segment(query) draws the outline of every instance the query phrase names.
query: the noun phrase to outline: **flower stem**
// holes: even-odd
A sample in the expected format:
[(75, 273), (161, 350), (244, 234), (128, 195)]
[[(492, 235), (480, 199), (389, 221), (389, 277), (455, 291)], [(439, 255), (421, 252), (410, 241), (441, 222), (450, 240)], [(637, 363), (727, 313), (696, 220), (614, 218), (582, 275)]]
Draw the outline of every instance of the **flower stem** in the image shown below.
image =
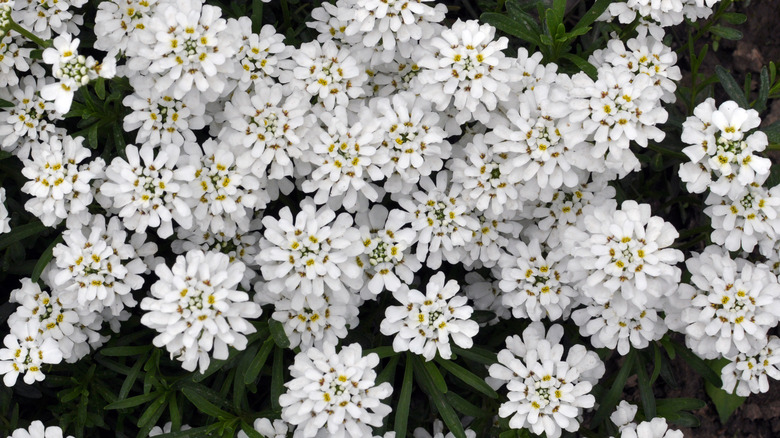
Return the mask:
[(12, 20), (9, 30), (13, 30), (17, 32), (28, 39), (34, 42), (42, 48), (47, 48), (52, 46), (52, 42), (49, 40), (44, 40), (40, 38), (21, 26)]

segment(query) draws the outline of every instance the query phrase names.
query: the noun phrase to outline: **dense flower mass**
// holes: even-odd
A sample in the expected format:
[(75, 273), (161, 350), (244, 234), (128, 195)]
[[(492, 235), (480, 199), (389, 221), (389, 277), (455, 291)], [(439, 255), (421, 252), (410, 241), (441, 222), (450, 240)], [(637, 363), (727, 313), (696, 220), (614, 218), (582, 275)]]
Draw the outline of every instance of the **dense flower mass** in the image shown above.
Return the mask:
[[(780, 185), (771, 158), (762, 154), (780, 143), (778, 128), (761, 120), (780, 86), (773, 64), (761, 72), (756, 96), (724, 82), (729, 101), (707, 98), (726, 70), (706, 79), (698, 70), (709, 46), (699, 38), (726, 38), (741, 16), (720, 0), (626, 0), (610, 2), (539, 2), (539, 15), (523, 1), (372, 0), (223, 2), (195, 0), (0, 0), (0, 279), (20, 284), (0, 306), (3, 325), (0, 372), (9, 392), (0, 392), (11, 421), (0, 422), (2, 436), (48, 438), (102, 434), (179, 434), (317, 438), (443, 438), (534, 434), (554, 438), (605, 432), (624, 438), (680, 438), (667, 422), (677, 411), (652, 419), (642, 372), (669, 368), (646, 360), (676, 356), (720, 361), (722, 389), (740, 396), (765, 392), (780, 373)], [(616, 403), (604, 370), (622, 366), (639, 381), (644, 417), (624, 400), (607, 420)], [(712, 21), (690, 34), (665, 29), (712, 16)], [(681, 333), (687, 347), (669, 341), (669, 329)], [(18, 418), (36, 412), (40, 421)]]

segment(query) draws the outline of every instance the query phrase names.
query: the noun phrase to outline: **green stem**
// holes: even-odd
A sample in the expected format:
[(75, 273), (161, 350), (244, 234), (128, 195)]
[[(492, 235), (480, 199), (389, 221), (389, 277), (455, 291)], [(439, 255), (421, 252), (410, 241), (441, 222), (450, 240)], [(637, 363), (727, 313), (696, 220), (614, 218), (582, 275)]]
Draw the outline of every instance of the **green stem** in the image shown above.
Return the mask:
[(52, 42), (49, 40), (44, 40), (35, 35), (26, 29), (22, 27), (17, 23), (12, 21), (9, 30), (13, 30), (17, 32), (28, 39), (34, 42), (38, 45), (43, 48), (47, 48), (52, 46)]

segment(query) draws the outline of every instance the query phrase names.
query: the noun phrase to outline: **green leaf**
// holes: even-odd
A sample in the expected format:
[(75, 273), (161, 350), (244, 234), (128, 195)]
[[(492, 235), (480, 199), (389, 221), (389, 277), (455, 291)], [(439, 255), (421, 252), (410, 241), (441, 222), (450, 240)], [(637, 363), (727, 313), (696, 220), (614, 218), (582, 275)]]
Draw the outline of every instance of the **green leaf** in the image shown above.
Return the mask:
[(701, 423), (698, 417), (691, 413), (687, 412), (679, 412), (677, 413), (666, 417), (669, 423), (682, 427), (698, 427)]
[(263, 344), (260, 350), (255, 356), (247, 369), (243, 380), (245, 385), (253, 384), (257, 379), (261, 371), (267, 360), (267, 359), (275, 344), (273, 338), (268, 338)]
[(279, 402), (279, 397), (284, 391), (284, 365), (283, 358), (284, 350), (280, 347), (276, 346), (274, 353), (274, 358), (272, 370), (271, 389), (271, 402), (272, 408), (276, 410), (281, 409)]
[(0, 99), (0, 108), (4, 108), (13, 107), (15, 106), (14, 103), (8, 101), (3, 99)]
[(94, 83), (94, 86), (95, 92), (97, 96), (100, 100), (105, 100), (106, 95), (105, 84), (105, 80), (103, 77), (99, 77)]
[(458, 346), (454, 345), (452, 347), (452, 351), (456, 354), (470, 360), (487, 365), (498, 363), (497, 354), (489, 350), (479, 347), (473, 346), (469, 349), (464, 349)]
[(150, 393), (136, 396), (132, 397), (122, 400), (107, 405), (102, 409), (108, 410), (121, 409), (125, 409), (134, 407), (148, 402), (156, 399), (161, 396), (161, 391), (155, 391)]
[(720, 18), (726, 22), (736, 25), (743, 24), (747, 20), (747, 16), (745, 14), (733, 12), (728, 12), (721, 14)]
[(42, 254), (35, 265), (31, 274), (31, 281), (36, 282), (38, 281), (42, 272), (49, 263), (53, 257), (53, 249), (57, 244), (62, 242), (63, 238), (60, 233), (51, 243)]
[(256, 431), (253, 427), (246, 422), (245, 421), (241, 421), (241, 430), (250, 438), (265, 438), (260, 433)]
[(647, 373), (646, 366), (642, 353), (637, 353), (636, 368), (638, 380), (638, 385), (640, 393), (640, 399), (642, 403), (644, 413), (646, 418), (650, 419), (656, 416), (656, 403), (652, 388)]
[(706, 406), (706, 402), (702, 400), (694, 398), (668, 398), (666, 399), (660, 399), (656, 400), (657, 406), (657, 415), (666, 417), (666, 414), (686, 410), (697, 410)]
[(137, 424), (140, 430), (136, 438), (143, 438), (148, 437), (149, 432), (154, 426), (164, 411), (167, 403), (167, 396), (161, 396), (151, 403), (139, 418)]
[(696, 355), (686, 347), (676, 342), (672, 341), (679, 356), (688, 363), (688, 365), (708, 382), (718, 388), (722, 386), (722, 383), (719, 375), (713, 371), (711, 367), (703, 360)]
[(263, 24), (263, 4), (262, 0), (252, 0), (252, 13), (251, 17), (252, 25), (252, 33), (259, 34), (262, 28)]
[(94, 123), (89, 129), (87, 134), (88, 146), (92, 149), (97, 149), (99, 145), (98, 139), (98, 135), (99, 123)]
[(449, 391), (445, 396), (455, 410), (467, 416), (471, 416), (476, 418), (490, 416), (491, 413), (478, 407), (452, 391)]
[(447, 360), (437, 356), (435, 360), (445, 369), (450, 373), (469, 386), (493, 399), (498, 399), (498, 393), (481, 378), (465, 368), (449, 360)]
[(134, 356), (143, 354), (151, 350), (152, 346), (150, 345), (145, 345), (141, 346), (131, 346), (109, 347), (100, 350), (98, 352), (104, 356), (115, 357)]
[(376, 385), (386, 382), (391, 382), (391, 379), (393, 379), (395, 374), (395, 370), (400, 359), (401, 355), (394, 355), (390, 360), (383, 370), (380, 372), (375, 380)]
[(394, 350), (392, 346), (381, 346), (376, 348), (368, 349), (363, 351), (363, 355), (365, 356), (369, 354), (374, 353), (378, 355), (380, 359), (391, 357), (397, 354)]
[(210, 416), (221, 420), (234, 418), (235, 416), (221, 409), (209, 401), (198, 392), (194, 387), (186, 386), (181, 390), (184, 395), (194, 406), (199, 411)]
[(277, 345), (282, 348), (289, 348), (291, 344), (284, 330), (284, 327), (282, 323), (276, 320), (271, 318), (268, 322), (268, 326), (272, 337)]
[(718, 25), (714, 25), (709, 28), (711, 33), (715, 35), (724, 39), (731, 40), (739, 40), (743, 38), (742, 32), (736, 29), (722, 26)]
[(632, 348), (618, 372), (612, 385), (605, 395), (599, 400), (600, 406), (590, 422), (592, 428), (606, 420), (613, 411), (622, 397), (624, 387), (630, 373), (633, 368), (633, 364), (636, 358), (636, 351)]
[(756, 101), (753, 106), (754, 109), (760, 112), (764, 111), (766, 108), (769, 95), (770, 87), (769, 75), (768, 70), (766, 66), (763, 66), (760, 73), (759, 84), (758, 97)]
[[(733, 412), (745, 402), (746, 397), (742, 397), (732, 393), (728, 393), (719, 386), (715, 386), (708, 381), (705, 384), (705, 390), (715, 406), (719, 416), (720, 421), (724, 426)], [(719, 373), (724, 366), (730, 362), (726, 359), (721, 359), (712, 363), (713, 371)]]
[(602, 15), (612, 1), (610, 0), (596, 0), (593, 5), (583, 16), (580, 20), (574, 27), (572, 30), (572, 32), (578, 31), (584, 28), (591, 26), (595, 22), (598, 17)]
[(436, 386), (439, 392), (446, 394), (448, 390), (446, 383), (442, 375), (437, 366), (433, 362), (429, 361), (423, 361), (422, 363), (426, 370), (432, 381)]
[(23, 240), (41, 233), (47, 227), (37, 220), (36, 221), (15, 227), (8, 233), (0, 236), (0, 250), (4, 249), (12, 244)]
[(412, 387), (414, 378), (412, 360), (412, 353), (406, 353), (406, 365), (405, 365), (403, 381), (397, 404), (396, 403), (397, 408), (394, 420), (394, 429), (396, 436), (401, 437), (406, 435), (412, 390)]
[(181, 428), (182, 420), (181, 412), (179, 408), (178, 396), (178, 392), (171, 392), (168, 405), (171, 422), (171, 430), (177, 430)]
[(745, 109), (749, 109), (749, 103), (741, 88), (728, 70), (719, 65), (716, 68), (716, 74), (722, 86), (730, 98), (736, 102), (741, 107)]
[(166, 433), (156, 436), (159, 438), (201, 438), (207, 436), (211, 436), (207, 434), (209, 430), (213, 426), (209, 425), (181, 431), (175, 432)]
[(466, 438), (465, 431), (456, 412), (446, 399), (444, 394), (438, 389), (437, 385), (429, 374), (422, 357), (415, 355), (411, 355), (415, 375), (415, 379), (428, 396), (431, 402), (438, 412), (442, 420), (453, 435), (457, 438)]
[(582, 71), (584, 71), (590, 78), (595, 80), (598, 76), (598, 72), (596, 68), (585, 59), (575, 54), (571, 53), (566, 53), (560, 56), (570, 61), (577, 67)]
[(83, 431), (86, 424), (87, 416), (87, 412), (89, 400), (89, 393), (86, 389), (82, 389), (81, 396), (77, 409), (76, 421), (77, 431)]
[(539, 33), (532, 30), (526, 25), (503, 14), (489, 12), (485, 12), (480, 17), (481, 21), (489, 24), (504, 32), (536, 45), (541, 45), (542, 43)]
[(665, 359), (662, 354), (661, 350), (656, 341), (652, 343), (653, 347), (654, 356), (653, 363), (653, 371), (650, 378), (650, 385), (654, 384), (660, 374), (662, 365)]

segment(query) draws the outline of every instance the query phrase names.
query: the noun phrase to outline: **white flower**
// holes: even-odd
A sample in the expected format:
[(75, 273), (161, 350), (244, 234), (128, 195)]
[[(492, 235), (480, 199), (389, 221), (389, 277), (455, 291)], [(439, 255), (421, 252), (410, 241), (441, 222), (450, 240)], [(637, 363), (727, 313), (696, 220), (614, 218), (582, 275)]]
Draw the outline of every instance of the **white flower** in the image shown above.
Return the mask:
[(522, 201), (519, 197), (517, 183), (511, 176), (515, 166), (509, 155), (501, 152), (494, 146), (497, 139), (493, 136), (485, 136), (477, 133), (464, 149), (465, 158), (455, 158), (448, 167), (452, 172), (452, 181), (463, 186), (462, 194), (463, 198), (470, 202), (474, 209), (489, 218), (513, 217), (516, 212), (522, 209)]
[(417, 96), (409, 91), (395, 94), (390, 98), (372, 99), (370, 105), (376, 116), (382, 116), (382, 146), (377, 154), (387, 157), (379, 160), (382, 164), (382, 171), (388, 179), (383, 187), (390, 193), (410, 193), (422, 176), (430, 176), (432, 172), (441, 170), (445, 160), (450, 157), (452, 147), (445, 139), (448, 135), (442, 127), (442, 120), (438, 113), (432, 110), (430, 101)]
[(726, 250), (717, 246), (708, 246), (704, 252), (686, 260), (686, 265), (690, 273), (693, 286), (685, 284), (679, 286), (675, 302), (667, 311), (667, 324), (673, 329), (686, 334), (686, 345), (702, 358), (713, 359), (723, 356), (734, 357), (741, 353), (752, 356), (757, 354), (766, 344), (767, 331), (777, 325), (780, 315), (780, 284), (767, 265), (755, 264), (743, 259), (732, 260)]
[(151, 286), (151, 297), (143, 298), (141, 308), (147, 312), (141, 318), (141, 323), (161, 333), (152, 340), (156, 347), (166, 347), (173, 357), (183, 362), (182, 367), (191, 372), (198, 366), (202, 374), (208, 367), (212, 350), (214, 359), (227, 359), (229, 346), (240, 351), (246, 349), (247, 341), (245, 335), (256, 332), (254, 326), (245, 318), (258, 318), (262, 312), (260, 306), (249, 300), (248, 294), (235, 289), (243, 277), (245, 266), (241, 261), (230, 262), (229, 257), (223, 253), (194, 250), (183, 256), (178, 256), (171, 269), (163, 263), (156, 266), (155, 273), (160, 279)]
[(127, 51), (129, 73), (146, 75), (153, 74), (156, 82), (154, 88), (158, 93), (172, 93), (174, 98), (181, 99), (189, 92), (195, 93), (207, 102), (216, 100), (228, 87), (228, 76), (234, 73), (236, 66), (235, 55), (238, 51), (240, 44), (229, 30), (227, 21), (221, 17), (221, 8), (205, 4), (200, 0), (176, 0), (159, 4), (148, 18), (144, 27), (134, 30), (133, 35), (136, 40), (128, 44)]
[(96, 176), (86, 164), (78, 165), (91, 156), (90, 150), (82, 146), (83, 138), (66, 136), (61, 139), (57, 136), (53, 136), (45, 143), (32, 149), (30, 159), (24, 159), (22, 173), (29, 181), (22, 186), (22, 191), (33, 197), (25, 203), (25, 209), (37, 216), (46, 226), (54, 226), (67, 218), (67, 226), (74, 227), (85, 223), (91, 218), (87, 209), (93, 198), (89, 182)]
[(375, 352), (362, 357), (362, 347), (356, 343), (344, 347), (337, 353), (333, 344), (325, 343), (322, 349), (311, 348), (296, 355), (294, 364), (290, 366), (291, 380), (285, 383), (288, 391), (279, 397), (279, 402), (282, 407), (282, 420), (297, 426), (296, 435), (305, 438), (313, 438), (324, 428), (330, 435), (351, 438), (363, 438), (367, 436), (373, 436), (371, 426), (380, 426), (384, 417), (391, 412), (391, 408), (379, 401), (392, 394), (392, 385), (386, 382), (377, 386), (375, 368), (379, 362), (379, 356)]
[(660, 417), (656, 417), (648, 421), (643, 421), (637, 425), (631, 424), (621, 430), (620, 438), (684, 438), (683, 432), (675, 429), (669, 429), (666, 418)]
[(499, 286), (502, 292), (502, 303), (511, 310), (514, 318), (528, 318), (536, 322), (546, 317), (553, 321), (569, 314), (572, 306), (576, 301), (578, 294), (568, 282), (568, 274), (566, 270), (567, 258), (562, 250), (551, 251), (541, 246), (537, 240), (531, 240), (528, 245), (518, 239), (506, 246), (510, 253), (503, 253), (498, 264), (501, 268)]
[[(309, 147), (307, 138), (308, 132), (316, 122), (316, 116), (309, 113), (311, 106), (306, 94), (289, 86), (257, 84), (251, 94), (241, 91), (236, 91), (230, 101), (226, 102), (224, 112), (217, 115), (216, 120), (224, 123), (217, 136), (222, 140), (243, 146), (247, 152), (241, 155), (241, 160), (254, 160), (251, 171), (259, 178), (281, 179), (294, 174), (293, 159), (300, 159)], [(308, 173), (308, 166), (301, 173)]]
[(284, 45), (284, 35), (277, 33), (275, 28), (269, 24), (262, 27), (259, 34), (251, 33), (252, 23), (250, 17), (240, 17), (236, 22), (240, 32), (241, 44), (236, 59), (239, 64), (238, 71), (238, 89), (245, 90), (252, 86), (257, 87), (264, 85), (272, 86), (280, 74), (279, 63), (290, 57), (293, 51), (292, 47)]
[(281, 83), (290, 83), (298, 89), (306, 91), (309, 95), (317, 97), (318, 103), (322, 104), (326, 110), (332, 110), (336, 105), (346, 107), (351, 99), (355, 99), (363, 95), (362, 85), (367, 79), (367, 75), (359, 66), (356, 60), (350, 53), (349, 49), (345, 47), (339, 48), (332, 40), (321, 44), (315, 40), (301, 45), (293, 54), (289, 70), (280, 76)]
[(581, 345), (572, 345), (564, 361), (564, 347), (560, 342), (563, 335), (563, 327), (556, 324), (546, 333), (542, 322), (533, 322), (523, 332), (522, 338), (516, 335), (506, 338), (507, 348), (498, 353), (498, 363), (490, 365), (488, 383), (495, 388), (507, 385), (509, 400), (501, 404), (498, 413), (500, 417), (509, 418), (509, 426), (514, 429), (526, 428), (538, 435), (545, 433), (548, 438), (559, 438), (564, 430), (575, 433), (579, 428), (579, 417), (584, 409), (593, 408), (596, 400), (590, 393), (593, 386), (604, 373), (604, 364), (594, 352), (588, 351)]
[(322, 295), (309, 294), (303, 297), (300, 305), (300, 291), (294, 291), (287, 293), (282, 293), (281, 297), (266, 293), (261, 299), (274, 305), (274, 312), (270, 317), (284, 324), (284, 330), (290, 342), (290, 348), (300, 347), (302, 352), (312, 347), (321, 348), (325, 342), (335, 345), (349, 333), (348, 329), (352, 329), (358, 325), (358, 306), (361, 302), (357, 295), (350, 295), (348, 302), (340, 301), (338, 297), (326, 292)]
[(610, 415), (610, 420), (621, 430), (625, 427), (633, 424), (632, 422), (638, 410), (638, 406), (631, 404), (624, 400), (622, 400), (616, 408), (615, 412)]
[(641, 307), (625, 299), (621, 294), (615, 294), (609, 302), (601, 304), (591, 301), (586, 303), (586, 307), (574, 311), (571, 315), (571, 319), (579, 326), (581, 335), (591, 337), (591, 342), (594, 347), (601, 348), (617, 349), (618, 353), (622, 355), (628, 354), (632, 346), (636, 349), (642, 349), (648, 347), (649, 343), (662, 338), (668, 329), (654, 308)]
[(184, 200), (188, 193), (188, 186), (174, 170), (179, 154), (179, 148), (173, 145), (162, 148), (155, 155), (153, 147), (147, 144), (139, 148), (134, 145), (128, 145), (125, 150), (127, 161), (117, 156), (106, 169), (107, 181), (100, 186), (100, 191), (110, 203), (106, 208), (113, 208), (129, 230), (144, 233), (147, 227), (156, 228), (159, 236), (164, 238), (173, 234), (172, 219), (186, 228), (190, 228), (192, 221), (191, 211)]
[(121, 103), (133, 110), (123, 118), (123, 127), (126, 132), (131, 132), (137, 129), (136, 142), (155, 146), (172, 144), (180, 147), (186, 142), (195, 142), (196, 138), (193, 130), (202, 129), (210, 117), (205, 114), (206, 109), (204, 104), (196, 97), (188, 95), (178, 100), (171, 95), (156, 92), (153, 86), (154, 82), (151, 78), (139, 76), (132, 78), (134, 93), (125, 97)]
[(493, 267), (499, 262), (503, 249), (507, 247), (511, 239), (516, 239), (523, 228), (519, 220), (502, 218), (496, 219), (489, 218), (477, 211), (473, 211), (472, 215), (476, 217), (479, 222), (479, 226), (473, 231), (472, 239), (465, 244), (462, 263), (469, 268), (484, 267)]
[[(455, 438), (455, 436), (451, 431), (445, 435), (443, 431), (444, 427), (443, 422), (440, 420), (436, 419), (433, 424), (433, 436), (424, 429), (420, 427), (416, 428), (413, 433), (414, 438)], [(465, 429), (466, 438), (477, 438), (476, 432), (470, 429)]]
[(189, 230), (179, 227), (177, 231), (177, 239), (171, 243), (171, 249), (176, 254), (183, 254), (191, 250), (201, 249), (205, 252), (213, 250), (228, 255), (231, 262), (238, 260), (242, 262), (250, 269), (246, 269), (241, 285), (246, 290), (250, 290), (250, 282), (257, 275), (254, 269), (258, 268), (255, 261), (259, 249), (257, 243), (262, 235), (256, 229), (261, 225), (258, 221), (254, 221), (250, 223), (251, 231), (247, 232), (238, 231), (229, 235), (222, 232), (214, 233), (201, 231), (197, 229)]
[(634, 201), (624, 201), (618, 211), (612, 203), (597, 209), (591, 209), (584, 218), (583, 229), (569, 227), (564, 234), (565, 246), (572, 256), (567, 269), (583, 294), (600, 304), (606, 303), (616, 294), (621, 294), (626, 299), (641, 307), (659, 306), (658, 298), (672, 294), (680, 280), (681, 272), (675, 265), (684, 259), (681, 251), (670, 248), (678, 234), (673, 225), (656, 216), (651, 216), (650, 204), (638, 204)]
[(145, 27), (149, 16), (158, 5), (158, 0), (110, 0), (100, 2), (94, 20), (94, 30), (96, 38), (94, 48), (113, 54), (126, 51), (132, 40), (132, 36), (137, 30)]
[[(14, 430), (9, 438), (63, 438), (63, 430), (58, 426), (53, 426), (45, 427), (43, 423), (39, 420), (34, 420), (27, 429), (21, 428)], [(66, 438), (73, 438), (73, 436), (69, 436)]]
[(10, 301), (20, 303), (14, 313), (8, 317), (8, 325), (13, 328), (32, 322), (36, 324), (41, 341), (50, 338), (56, 341), (64, 359), (68, 362), (75, 362), (84, 356), (78, 353), (84, 350), (76, 346), (80, 344), (87, 344), (87, 334), (81, 329), (82, 319), (77, 312), (64, 306), (57, 290), (51, 294), (42, 290), (37, 283), (33, 283), (29, 278), (23, 278), (21, 282), (21, 288), (12, 291)]
[(141, 275), (149, 270), (141, 257), (155, 253), (158, 247), (153, 243), (144, 243), (146, 235), (133, 233), (130, 243), (126, 243), (127, 233), (118, 217), (112, 217), (108, 223), (103, 215), (95, 215), (90, 224), (63, 232), (63, 242), (55, 246), (52, 251), (56, 266), (52, 286), (62, 293), (64, 302), (71, 307), (100, 312), (107, 307), (113, 315), (118, 315), (126, 307), (132, 307), (137, 304), (130, 292), (140, 289), (144, 282)]
[(410, 228), (402, 228), (406, 214), (402, 210), (396, 209), (389, 212), (382, 204), (375, 204), (369, 211), (357, 212), (355, 219), (360, 231), (360, 238), (364, 248), (362, 253), (359, 257), (359, 266), (362, 267), (367, 280), (360, 292), (362, 299), (373, 299), (385, 290), (393, 292), (404, 284), (411, 284), (414, 278), (414, 273), (421, 269), (421, 263), (415, 258), (411, 256), (411, 248), (416, 239), (416, 233)]
[(52, 103), (40, 97), (39, 91), (46, 83), (46, 79), (37, 79), (29, 74), (23, 78), (20, 85), (8, 87), (2, 94), (2, 98), (12, 102), (14, 106), (0, 110), (0, 146), (4, 150), (16, 153), (22, 159), (29, 158), (30, 142), (46, 143), (55, 132), (55, 126), (52, 122), (61, 118), (61, 114), (56, 112)]
[(762, 253), (766, 255), (771, 253), (773, 243), (780, 234), (780, 186), (767, 190), (756, 183), (752, 183), (743, 187), (733, 198), (721, 196), (711, 192), (705, 200), (708, 207), (703, 211), (710, 217), (713, 230), (711, 237), (713, 243), (721, 244), (730, 251), (736, 251), (740, 249), (751, 252), (758, 243)]
[(425, 294), (415, 289), (410, 289), (404, 285), (392, 293), (401, 306), (390, 306), (386, 309), (385, 316), (380, 326), (380, 331), (387, 336), (394, 335), (393, 348), (395, 352), (408, 351), (423, 356), (428, 361), (432, 360), (438, 352), (443, 359), (451, 359), (450, 336), (454, 343), (460, 347), (468, 349), (473, 345), (473, 338), (479, 330), (477, 322), (469, 319), (474, 309), (466, 304), (467, 298), (461, 295), (456, 295), (460, 288), (456, 280), (445, 281), (444, 273), (440, 272), (432, 276), (427, 285)]
[(442, 171), (437, 174), (435, 184), (429, 177), (423, 177), (420, 182), (421, 190), (413, 193), (411, 198), (407, 197), (398, 200), (401, 207), (407, 211), (407, 221), (411, 223), (413, 229), (419, 233), (416, 249), (416, 256), (420, 262), (425, 262), (429, 268), (436, 269), (441, 266), (443, 257), (451, 264), (457, 263), (461, 260), (465, 244), (472, 239), (473, 233), (479, 226), (478, 220), (470, 215), (471, 211), (461, 192), (461, 186), (457, 184), (449, 184), (449, 172)]
[(75, 14), (72, 8), (81, 8), (88, 0), (37, 0), (35, 1), (17, 1), (12, 4), (13, 8), (12, 16), (15, 21), (44, 40), (51, 39), (52, 34), (61, 35), (65, 33), (78, 34), (84, 21), (82, 14)]
[[(273, 420), (273, 424), (268, 418), (258, 418), (254, 421), (253, 428), (265, 438), (287, 438), (288, 436), (289, 425), (285, 422), (281, 420)], [(238, 432), (237, 438), (249, 438), (247, 434), (242, 430)]]
[(351, 214), (343, 213), (338, 216), (328, 207), (323, 205), (318, 211), (310, 197), (301, 202), (301, 211), (294, 216), (287, 206), (279, 212), (279, 220), (269, 215), (263, 217), (264, 237), (260, 242), (260, 250), (257, 260), (269, 291), (275, 294), (297, 290), (292, 306), (300, 309), (304, 297), (311, 294), (324, 295), (326, 287), (343, 302), (349, 301), (347, 288), (357, 290), (362, 286), (363, 278), (361, 269), (357, 265), (355, 259), (362, 251), (359, 231), (352, 226), (353, 220)]
[(460, 125), (474, 118), (486, 124), (490, 119), (490, 111), (495, 110), (498, 100), (507, 100), (509, 96), (509, 81), (512, 62), (501, 52), (508, 46), (508, 39), (504, 36), (494, 40), (495, 28), (487, 24), (480, 25), (477, 20), (462, 21), (458, 19), (451, 28), (447, 28), (429, 41), (430, 47), (428, 55), (417, 62), (423, 69), (419, 77), (421, 85), (421, 96), (433, 102), (439, 111), (444, 111), (454, 98), (453, 106), (457, 111), (455, 118)]
[(687, 189), (694, 193), (700, 193), (708, 188), (714, 193), (735, 198), (745, 186), (755, 182), (760, 183), (768, 176), (771, 163), (769, 159), (753, 154), (763, 151), (768, 144), (767, 136), (759, 130), (746, 137), (747, 132), (758, 126), (761, 122), (757, 111), (740, 109), (734, 101), (726, 101), (716, 109), (714, 99), (709, 98), (694, 108), (694, 115), (687, 118), (683, 125), (682, 141), (690, 145), (682, 150), (692, 160), (680, 166), (679, 175), (686, 184)]
[(11, 231), (10, 224), (10, 219), (8, 216), (8, 212), (5, 206), (6, 196), (5, 188), (0, 188), (0, 234), (7, 233)]
[(42, 370), (42, 364), (57, 364), (62, 361), (63, 355), (58, 343), (54, 338), (45, 336), (39, 332), (40, 323), (33, 319), (23, 323), (17, 324), (11, 327), (11, 333), (6, 335), (3, 340), (4, 348), (0, 349), (0, 374), (4, 374), (3, 381), (6, 386), (10, 387), (15, 385), (19, 375), (23, 373), (23, 381), (29, 385), (46, 378)]
[[(467, 273), (465, 277), (466, 283), (463, 288), (466, 296), (473, 302), (473, 308), (478, 311), (488, 311), (494, 313), (497, 317), (487, 322), (488, 326), (499, 322), (502, 319), (508, 319), (512, 317), (511, 310), (503, 304), (503, 293), (499, 286), (499, 280), (495, 279), (496, 275), (492, 275), (485, 278), (477, 272), (473, 271)], [(495, 267), (491, 270), (495, 274), (499, 268)]]
[(770, 336), (766, 345), (755, 355), (749, 356), (743, 353), (729, 359), (730, 361), (721, 369), (722, 390), (742, 397), (746, 397), (753, 393), (764, 393), (769, 391), (769, 377), (776, 380), (780, 379), (780, 339), (776, 336)]
[[(0, 87), (4, 87), (18, 85), (20, 78), (19, 72), (25, 72), (29, 71), (32, 60), (31, 55), (32, 49), (19, 47), (24, 45), (23, 40), (6, 33), (3, 37), (1, 29), (0, 32)], [(6, 28), (2, 23), (2, 13), (0, 10), (0, 29)]]
[(257, 209), (263, 209), (270, 200), (266, 192), (260, 190), (260, 182), (251, 172), (250, 163), (239, 160), (234, 151), (239, 148), (234, 148), (227, 144), (208, 139), (201, 145), (194, 143), (185, 144), (178, 163), (177, 177), (183, 181), (188, 181), (189, 189), (188, 196), (180, 196), (190, 207), (194, 222), (193, 226), (201, 230), (215, 233), (224, 232), (230, 235), (235, 234), (237, 230), (248, 231), (252, 212)]

